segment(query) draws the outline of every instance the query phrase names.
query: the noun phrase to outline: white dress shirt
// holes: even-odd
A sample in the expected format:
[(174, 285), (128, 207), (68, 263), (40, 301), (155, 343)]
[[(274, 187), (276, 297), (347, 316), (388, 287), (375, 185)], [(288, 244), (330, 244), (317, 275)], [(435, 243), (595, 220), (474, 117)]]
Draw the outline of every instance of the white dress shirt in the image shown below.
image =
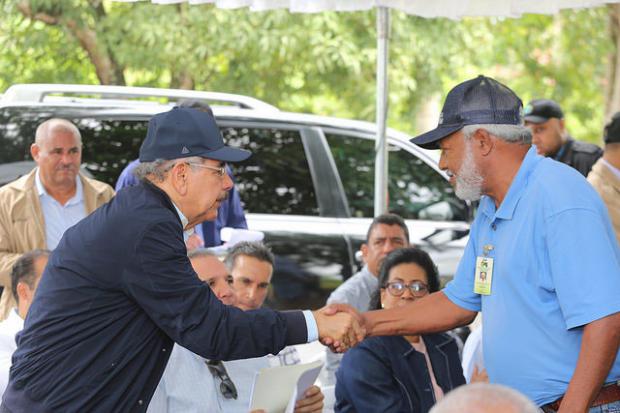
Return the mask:
[[(237, 391), (237, 399), (226, 399), (220, 390), (220, 379), (214, 377), (207, 367), (205, 359), (175, 343), (167, 366), (148, 407), (147, 413), (248, 413), (251, 399), (251, 391), (256, 373), (262, 369), (278, 365), (279, 357), (267, 356), (255, 358), (223, 362), (227, 372)], [(294, 358), (299, 360), (299, 356), (295, 354)], [(295, 349), (287, 347), (285, 349)]]
[(12, 355), (17, 347), (15, 339), (16, 334), (23, 329), (24, 320), (19, 315), (16, 308), (13, 308), (9, 314), (8, 318), (1, 322), (0, 323), (0, 400), (7, 386), (9, 377), (9, 372), (11, 365)]
[(47, 249), (52, 250), (56, 248), (65, 231), (72, 226), (76, 224), (87, 215), (86, 208), (83, 197), (83, 188), (81, 180), (76, 175), (76, 192), (74, 196), (65, 203), (65, 205), (61, 205), (58, 201), (48, 194), (40, 179), (40, 172), (38, 168), (35, 177), (35, 182), (41, 206), (45, 227)]

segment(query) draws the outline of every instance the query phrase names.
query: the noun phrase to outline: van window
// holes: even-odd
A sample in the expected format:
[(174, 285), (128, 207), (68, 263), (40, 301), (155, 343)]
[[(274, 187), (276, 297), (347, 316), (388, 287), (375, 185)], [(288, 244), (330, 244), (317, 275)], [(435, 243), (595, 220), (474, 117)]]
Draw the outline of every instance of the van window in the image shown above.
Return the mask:
[(246, 212), (254, 213), (294, 215), (308, 215), (319, 216), (319, 211), (309, 166), (299, 131), (270, 128), (238, 127), (225, 127), (221, 129), (228, 145), (252, 151), (252, 156), (245, 161), (232, 165), (237, 188), (243, 201)]
[(61, 117), (69, 120), (77, 126), (81, 133), (83, 146), (82, 163), (88, 174), (99, 180), (114, 186), (121, 171), (129, 162), (137, 158), (141, 143), (146, 135), (147, 121), (143, 120), (98, 119), (91, 116), (82, 116), (84, 112), (75, 111), (64, 114), (54, 113), (43, 107), (36, 108), (30, 107), (10, 107), (0, 110), (0, 164), (3, 173), (0, 184), (9, 182), (28, 172), (35, 166), (30, 155), (30, 146), (34, 141), (36, 129), (40, 123), (52, 117)]
[[(423, 219), (441, 221), (467, 221), (467, 204), (455, 196), (453, 188), (442, 175), (413, 154), (401, 148), (390, 145), (389, 150), (388, 170), (389, 176), (388, 181), (389, 211), (397, 214), (406, 219)], [(348, 201), (352, 216), (357, 217), (374, 217), (374, 165), (375, 159), (374, 140), (359, 137), (331, 134), (325, 134), (341, 178)]]
[[(9, 182), (30, 171), (35, 165), (30, 156), (30, 146), (34, 140), (35, 132), (39, 124), (50, 117), (62, 117), (74, 122), (82, 134), (83, 148), (82, 161), (86, 171), (95, 178), (114, 186), (121, 172), (127, 164), (138, 157), (140, 146), (147, 133), (148, 119), (105, 119), (94, 117), (85, 110), (71, 109), (64, 113), (43, 107), (10, 107), (0, 110), (0, 185)], [(230, 145), (250, 150), (253, 154), (248, 160), (231, 165), (238, 189), (246, 212), (254, 213), (300, 215), (320, 215), (308, 164), (299, 131), (269, 128), (222, 127), (225, 141)]]

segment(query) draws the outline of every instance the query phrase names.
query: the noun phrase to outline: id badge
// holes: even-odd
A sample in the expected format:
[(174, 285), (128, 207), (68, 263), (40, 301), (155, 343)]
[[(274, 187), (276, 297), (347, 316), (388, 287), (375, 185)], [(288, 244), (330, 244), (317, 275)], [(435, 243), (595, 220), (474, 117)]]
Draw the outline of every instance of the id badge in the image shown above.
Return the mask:
[(474, 286), (474, 293), (484, 295), (490, 295), (491, 291), (493, 268), (493, 258), (481, 256), (478, 256), (476, 260), (476, 264)]

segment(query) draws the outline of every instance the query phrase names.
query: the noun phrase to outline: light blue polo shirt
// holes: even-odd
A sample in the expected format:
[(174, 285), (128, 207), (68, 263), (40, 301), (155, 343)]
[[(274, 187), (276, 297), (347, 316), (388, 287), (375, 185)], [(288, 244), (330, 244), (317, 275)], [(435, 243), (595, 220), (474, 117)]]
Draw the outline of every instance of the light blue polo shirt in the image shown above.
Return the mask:
[[(479, 210), (471, 229), (470, 238), (454, 279), (443, 291), (452, 302), (469, 310), (483, 312), (483, 343), (485, 364), (491, 382), (503, 384), (521, 391), (540, 406), (555, 400), (564, 394), (575, 369), (585, 324), (620, 311), (620, 252), (606, 208), (597, 194), (581, 174), (567, 165), (539, 156), (532, 147), (528, 152), (500, 208), (496, 210), (493, 199), (485, 196), (481, 200)], [(484, 296), (473, 293), (476, 256), (483, 256), (484, 245), (494, 246), (488, 255), (493, 258), (492, 290), (490, 295)], [(620, 358), (617, 356), (606, 383), (620, 379)]]

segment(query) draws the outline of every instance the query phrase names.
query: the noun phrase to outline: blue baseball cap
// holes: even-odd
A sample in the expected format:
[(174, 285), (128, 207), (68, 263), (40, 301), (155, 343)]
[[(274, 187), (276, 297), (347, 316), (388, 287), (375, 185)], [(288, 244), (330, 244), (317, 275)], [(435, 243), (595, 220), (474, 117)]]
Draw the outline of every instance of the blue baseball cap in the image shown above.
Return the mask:
[(524, 109), (524, 121), (538, 124), (546, 122), (552, 118), (563, 119), (564, 117), (563, 111), (558, 103), (550, 99), (535, 99), (528, 103)]
[(222, 134), (212, 114), (188, 107), (176, 107), (169, 111), (158, 114), (152, 117), (148, 125), (147, 135), (141, 146), (139, 154), (140, 162), (152, 162), (158, 159), (168, 160), (196, 156), (227, 162), (237, 162), (245, 160), (251, 155), (250, 151), (229, 147), (224, 144)]
[(456, 86), (448, 93), (441, 112), (437, 128), (413, 138), (411, 142), (425, 149), (439, 149), (438, 143), (442, 139), (461, 129), (466, 125), (483, 124), (504, 124), (519, 125), (523, 124), (523, 105), (521, 100), (511, 89), (494, 79), (481, 75), (473, 79), (468, 80)]

